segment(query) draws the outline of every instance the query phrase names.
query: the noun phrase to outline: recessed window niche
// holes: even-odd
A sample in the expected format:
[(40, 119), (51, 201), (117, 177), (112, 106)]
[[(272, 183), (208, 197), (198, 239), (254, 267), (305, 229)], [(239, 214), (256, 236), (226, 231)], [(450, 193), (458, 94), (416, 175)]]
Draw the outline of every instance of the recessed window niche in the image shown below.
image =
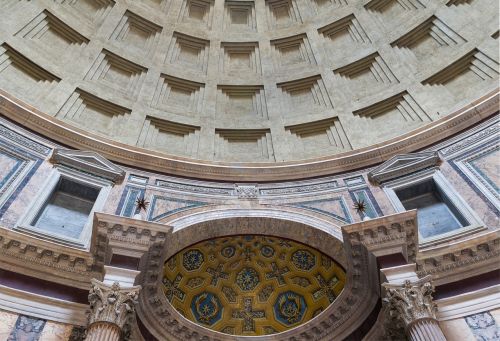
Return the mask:
[(15, 229), (25, 233), (34, 235), (39, 238), (75, 247), (89, 249), (92, 231), (92, 224), (94, 212), (101, 210), (113, 185), (123, 179), (125, 172), (98, 154), (93, 152), (57, 149), (52, 154), (51, 161), (55, 164), (47, 178), (19, 221)]
[(32, 223), (33, 227), (52, 233), (64, 235), (73, 238), (78, 238), (86, 223), (101, 189), (74, 181), (68, 178), (61, 177), (48, 199), (44, 204)]
[(395, 156), (370, 172), (368, 177), (372, 183), (379, 184), (387, 195), (397, 213), (417, 209), (419, 240), (420, 246), (429, 246), (441, 242), (484, 230), (484, 224), (477, 215), (460, 195), (439, 169), (440, 159), (436, 152), (420, 152), (422, 153), (404, 154)]
[(423, 238), (427, 238), (446, 233), (456, 230), (468, 225), (469, 223), (453, 204), (443, 191), (435, 182), (432, 178), (420, 183), (396, 191), (396, 194), (406, 210), (418, 209), (417, 214), (419, 225), (419, 231)]

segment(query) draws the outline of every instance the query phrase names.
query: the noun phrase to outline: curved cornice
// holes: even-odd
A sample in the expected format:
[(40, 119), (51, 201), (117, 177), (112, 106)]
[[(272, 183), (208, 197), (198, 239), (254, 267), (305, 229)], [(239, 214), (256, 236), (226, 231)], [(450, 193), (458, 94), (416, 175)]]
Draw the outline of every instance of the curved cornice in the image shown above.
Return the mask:
[(0, 91), (0, 113), (12, 120), (37, 133), (63, 144), (77, 149), (94, 151), (115, 162), (166, 174), (210, 180), (231, 181), (277, 181), (301, 179), (334, 174), (370, 166), (383, 162), (397, 154), (408, 153), (419, 150), (457, 133), (498, 112), (499, 90), (498, 88), (488, 94), (439, 120), (390, 140), (360, 149), (327, 157), (290, 162), (276, 163), (229, 163), (202, 161), (172, 156), (120, 143), (92, 134), (71, 126), (22, 102), (3, 91)]

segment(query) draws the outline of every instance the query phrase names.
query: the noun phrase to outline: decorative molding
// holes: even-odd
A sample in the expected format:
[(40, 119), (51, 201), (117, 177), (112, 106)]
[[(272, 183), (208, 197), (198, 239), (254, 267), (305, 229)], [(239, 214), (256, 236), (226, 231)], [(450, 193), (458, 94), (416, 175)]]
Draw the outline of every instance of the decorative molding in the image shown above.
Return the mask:
[[(22, 273), (29, 276), (42, 278), (67, 285), (88, 289), (90, 278), (100, 276), (97, 270), (102, 267), (103, 259), (97, 252), (94, 256), (88, 251), (67, 247), (63, 245), (39, 239), (23, 233), (0, 227), (0, 261), (2, 268)], [(94, 240), (94, 246), (100, 246), (100, 241)]]
[(101, 213), (95, 213), (94, 218), (94, 235), (96, 240), (106, 240), (101, 245), (106, 246), (108, 243), (112, 248), (114, 252), (121, 249), (126, 250), (126, 254), (130, 255), (131, 253), (138, 252), (142, 253), (155, 243), (164, 241), (169, 233), (171, 233), (172, 228), (167, 225), (124, 217)]
[(486, 288), (434, 301), (438, 307), (437, 317), (439, 321), (452, 320), (481, 312), (494, 310), (500, 308), (500, 285), (495, 285)]
[(31, 151), (41, 155), (42, 156), (46, 156), (50, 154), (51, 148), (37, 142), (23, 134), (20, 134), (6, 126), (6, 122), (0, 122), (0, 135), (11, 143), (14, 143), (22, 147), (24, 147)]
[(247, 185), (241, 184), (235, 184), (235, 195), (240, 199), (256, 199), (259, 195), (259, 188), (255, 185), (245, 184)]
[(50, 160), (54, 163), (59, 164), (101, 177), (117, 183), (121, 182), (124, 179), (125, 171), (112, 163), (97, 153), (89, 151), (71, 150), (55, 148)]
[(359, 245), (363, 244), (370, 252), (377, 256), (399, 253), (403, 254), (410, 263), (415, 262), (418, 248), (417, 233), (418, 228), (417, 223), (417, 210), (413, 210), (404, 212), (345, 226), (342, 227), (344, 236), (344, 240), (350, 240), (352, 245)]
[(223, 195), (232, 196), (233, 190), (229, 188), (211, 187), (199, 185), (201, 186), (186, 184), (164, 180), (156, 180), (156, 186), (164, 188), (171, 189), (182, 192), (190, 192), (199, 194), (218, 195)]
[(413, 173), (429, 168), (439, 166), (440, 160), (437, 152), (421, 152), (417, 153), (396, 155), (381, 165), (375, 168), (368, 173), (368, 177), (370, 181), (378, 185), (386, 181), (401, 177)]
[(87, 324), (87, 315), (88, 305), (71, 302), (32, 293), (0, 285), (0, 309), (5, 310), (49, 320), (69, 324), (82, 326)]
[(490, 157), (495, 161), (495, 154), (498, 154), (500, 149), (498, 135), (490, 136), (489, 142), (486, 135), (482, 141), (482, 143), (474, 148), (467, 148), (467, 151), (462, 150), (462, 152), (450, 160), (450, 164), (472, 188), (490, 207), (498, 216), (500, 211), (500, 191), (495, 181), (484, 168), (482, 169), (480, 165), (476, 165), (475, 162), (480, 160), (485, 157)]
[(495, 90), (461, 109), (429, 124), (380, 144), (363, 148), (329, 157), (297, 162), (288, 162), (277, 165), (261, 164), (221, 163), (204, 162), (180, 157), (172, 158), (168, 155), (121, 144), (74, 127), (26, 105), (10, 96), (4, 91), (0, 91), (0, 112), (26, 127), (44, 135), (50, 136), (61, 143), (78, 149), (93, 150), (113, 161), (125, 164), (132, 164), (136, 167), (180, 176), (231, 181), (255, 181), (290, 180), (338, 173), (369, 166), (384, 161), (397, 154), (408, 153), (422, 148), (457, 133), (498, 112), (498, 89)]
[(473, 235), (466, 239), (427, 249), (421, 251), (416, 259), (417, 267), (417, 274), (421, 277), (432, 274), (435, 284), (439, 285), (450, 282), (458, 281), (462, 279), (497, 269), (500, 262), (500, 231), (490, 231), (479, 235)]
[(277, 196), (299, 194), (313, 192), (332, 190), (340, 188), (337, 180), (330, 181), (314, 184), (305, 184), (298, 186), (290, 186), (262, 188), (259, 192), (263, 195), (270, 196)]
[(500, 130), (500, 126), (498, 123), (498, 117), (493, 117), (487, 120), (484, 125), (482, 124), (476, 129), (472, 128), (470, 132), (466, 132), (464, 136), (459, 135), (457, 140), (452, 138), (446, 141), (444, 145), (438, 145), (439, 154), (446, 159), (450, 159), (467, 151), (472, 148), (493, 137), (497, 137)]

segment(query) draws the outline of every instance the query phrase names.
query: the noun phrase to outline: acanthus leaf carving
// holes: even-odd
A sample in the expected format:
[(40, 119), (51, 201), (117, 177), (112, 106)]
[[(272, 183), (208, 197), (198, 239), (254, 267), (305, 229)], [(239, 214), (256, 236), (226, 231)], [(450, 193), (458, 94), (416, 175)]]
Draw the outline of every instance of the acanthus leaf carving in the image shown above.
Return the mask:
[(138, 301), (139, 292), (142, 286), (136, 286), (128, 288), (120, 288), (118, 281), (109, 286), (95, 279), (91, 279), (92, 286), (88, 297), (90, 305), (90, 312), (88, 318), (89, 330), (94, 323), (105, 322), (116, 325), (122, 332), (126, 336), (131, 327), (131, 323), (135, 315), (135, 306)]
[(387, 312), (391, 320), (396, 320), (401, 319), (406, 327), (416, 321), (422, 319), (436, 319), (436, 315), (437, 307), (432, 298), (432, 294), (434, 291), (434, 287), (431, 282), (431, 276), (427, 276), (413, 283), (407, 279), (402, 285), (384, 283), (383, 285), (386, 289), (386, 297), (382, 300), (386, 306)]

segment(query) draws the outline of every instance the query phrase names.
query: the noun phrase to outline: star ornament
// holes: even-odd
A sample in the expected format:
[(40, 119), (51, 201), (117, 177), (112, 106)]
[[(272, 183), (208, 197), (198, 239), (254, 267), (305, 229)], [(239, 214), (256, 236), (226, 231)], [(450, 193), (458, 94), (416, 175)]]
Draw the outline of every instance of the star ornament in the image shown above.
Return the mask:
[(142, 198), (138, 198), (136, 201), (136, 206), (139, 210), (143, 210), (146, 211), (149, 204), (149, 202), (145, 200), (145, 199), (143, 196)]
[(355, 201), (353, 208), (359, 213), (365, 213), (367, 208), (367, 206), (364, 200), (359, 200), (361, 201)]

